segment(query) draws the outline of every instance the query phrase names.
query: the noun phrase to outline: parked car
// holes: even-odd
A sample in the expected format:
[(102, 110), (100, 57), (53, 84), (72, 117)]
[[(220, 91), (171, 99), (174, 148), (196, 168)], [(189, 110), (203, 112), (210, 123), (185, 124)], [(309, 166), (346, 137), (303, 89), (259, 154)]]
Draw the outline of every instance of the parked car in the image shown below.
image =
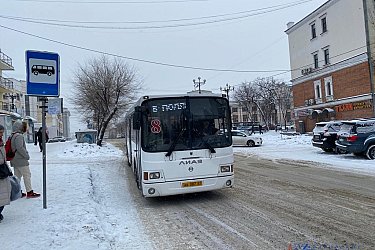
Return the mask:
[(365, 155), (369, 159), (375, 159), (375, 119), (361, 119), (359, 120), (344, 121), (338, 134), (338, 139), (336, 142), (336, 146), (341, 149), (347, 151), (356, 155)]
[(66, 138), (62, 136), (56, 136), (58, 137), (54, 137), (48, 140), (50, 141), (48, 141), (49, 143), (56, 142), (65, 142), (66, 140)]
[(261, 137), (257, 136), (251, 135), (247, 132), (238, 130), (233, 130), (231, 131), (232, 135), (232, 141), (234, 146), (249, 146), (251, 147), (258, 146), (262, 145), (263, 142)]
[[(238, 128), (234, 130), (237, 130), (242, 131), (246, 133), (252, 134), (253, 132), (253, 134), (258, 133), (264, 133), (262, 132), (266, 131), (266, 127), (265, 125), (261, 126), (258, 123), (257, 125), (251, 126), (244, 126), (236, 127)], [(261, 130), (258, 129), (261, 127)]]
[(318, 122), (313, 130), (313, 132), (312, 145), (316, 147), (320, 148), (326, 152), (332, 152), (334, 151), (338, 153), (346, 153), (346, 151), (336, 147), (337, 134), (340, 130), (341, 124), (342, 126), (342, 121), (330, 121), (328, 122)]

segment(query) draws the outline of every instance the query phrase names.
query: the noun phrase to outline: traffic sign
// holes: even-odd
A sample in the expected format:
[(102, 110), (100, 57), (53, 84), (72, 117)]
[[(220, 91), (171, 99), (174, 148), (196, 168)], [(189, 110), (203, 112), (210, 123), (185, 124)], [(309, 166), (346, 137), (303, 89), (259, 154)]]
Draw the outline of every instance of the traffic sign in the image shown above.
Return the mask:
[(45, 96), (58, 97), (60, 93), (59, 83), (60, 81), (60, 77), (59, 73), (60, 67), (59, 55), (57, 53), (36, 51), (32, 51), (28, 50), (26, 53), (26, 60), (27, 82), (27, 94), (37, 96)]

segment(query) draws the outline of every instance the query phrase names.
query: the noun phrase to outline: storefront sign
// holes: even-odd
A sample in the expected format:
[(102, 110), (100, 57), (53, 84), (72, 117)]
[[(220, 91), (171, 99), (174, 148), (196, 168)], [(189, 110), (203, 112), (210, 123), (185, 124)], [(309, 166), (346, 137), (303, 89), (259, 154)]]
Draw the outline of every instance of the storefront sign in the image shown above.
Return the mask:
[(338, 112), (352, 111), (353, 109), (353, 103), (347, 103), (349, 104), (344, 104), (335, 106), (335, 111)]
[(352, 111), (353, 110), (364, 109), (371, 108), (372, 106), (372, 104), (370, 100), (366, 100), (368, 101), (363, 101), (359, 102), (349, 103), (335, 106), (335, 111), (338, 112)]
[(367, 101), (365, 101), (353, 103), (353, 108), (354, 110), (361, 109), (371, 108), (372, 106), (371, 101), (369, 100)]

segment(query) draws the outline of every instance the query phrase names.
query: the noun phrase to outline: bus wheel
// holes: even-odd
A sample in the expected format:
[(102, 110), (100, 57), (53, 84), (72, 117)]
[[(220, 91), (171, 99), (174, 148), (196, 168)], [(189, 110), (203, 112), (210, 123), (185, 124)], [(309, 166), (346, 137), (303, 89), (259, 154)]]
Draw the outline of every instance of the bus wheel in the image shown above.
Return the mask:
[(34, 75), (38, 75), (38, 71), (34, 71), (34, 73), (33, 71)]

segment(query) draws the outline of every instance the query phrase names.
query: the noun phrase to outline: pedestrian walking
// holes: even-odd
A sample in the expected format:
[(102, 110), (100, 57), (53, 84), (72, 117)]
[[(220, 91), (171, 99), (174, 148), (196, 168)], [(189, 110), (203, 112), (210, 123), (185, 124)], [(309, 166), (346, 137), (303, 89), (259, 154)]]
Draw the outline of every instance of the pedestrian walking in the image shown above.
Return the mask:
[(259, 124), (259, 133), (262, 134), (263, 134), (262, 129), (262, 125)]
[(29, 161), (30, 157), (26, 147), (26, 144), (23, 135), (27, 130), (27, 123), (19, 120), (13, 123), (13, 134), (11, 142), (12, 150), (15, 154), (14, 158), (9, 162), (14, 169), (14, 174), (21, 180), (22, 176), (23, 177), (25, 188), (27, 193), (22, 193), (22, 197), (27, 196), (27, 198), (35, 198), (40, 196), (40, 194), (33, 191), (31, 183), (31, 172), (29, 166)]
[[(37, 142), (39, 144), (40, 152), (44, 151), (43, 150), (42, 131), (42, 127), (40, 127), (40, 128), (36, 134), (35, 146), (36, 144), (37, 146)], [(45, 133), (45, 138), (46, 136), (45, 140), (46, 140), (45, 142), (47, 143), (49, 139), (48, 135), (49, 134)]]
[[(5, 205), (9, 205), (10, 204), (11, 186), (10, 180), (8, 175), (8, 177), (0, 178), (0, 223), (4, 218), (2, 212), (4, 208)], [(6, 156), (3, 139), (4, 127), (5, 126), (0, 125), (0, 164), (5, 164), (4, 167), (8, 167), (6, 164)]]

